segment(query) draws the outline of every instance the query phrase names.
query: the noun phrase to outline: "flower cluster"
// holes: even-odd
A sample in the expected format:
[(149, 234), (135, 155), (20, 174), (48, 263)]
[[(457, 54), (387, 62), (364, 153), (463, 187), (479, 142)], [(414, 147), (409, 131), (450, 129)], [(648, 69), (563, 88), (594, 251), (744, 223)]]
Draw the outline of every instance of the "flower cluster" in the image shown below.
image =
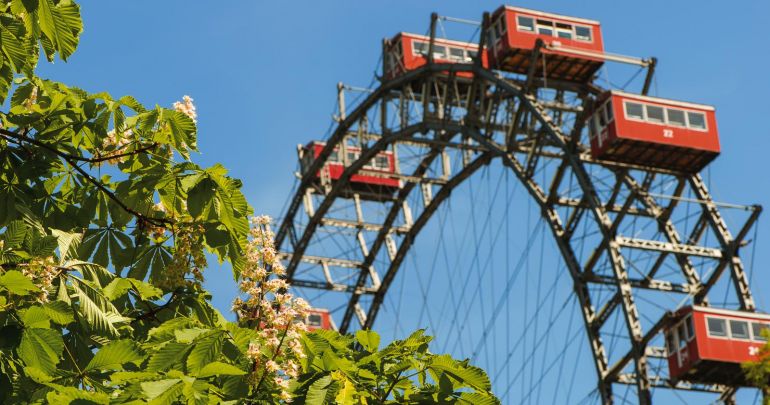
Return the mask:
[[(147, 223), (144, 228), (145, 234), (147, 234), (151, 239), (157, 243), (162, 242), (165, 238), (167, 229), (163, 226), (155, 225)], [(151, 207), (155, 217), (161, 217), (168, 212), (163, 202), (158, 202)]]
[(254, 363), (254, 380), (257, 385), (270, 378), (281, 390), (280, 399), (289, 403), (292, 397), (288, 391), (289, 379), (298, 377), (300, 370), (299, 360), (305, 357), (299, 334), (306, 329), (304, 320), (310, 307), (306, 301), (300, 298), (295, 298), (287, 292), (289, 286), (283, 278), (285, 271), (274, 245), (274, 235), (270, 228), (270, 218), (266, 216), (252, 218), (252, 227), (245, 254), (246, 259), (239, 282), (239, 287), (245, 298), (237, 297), (233, 304), (233, 309), (237, 314), (241, 323), (256, 325), (260, 339), (250, 344), (248, 354)]
[(30, 262), (20, 266), (21, 273), (32, 280), (32, 281), (40, 290), (36, 298), (39, 303), (48, 303), (48, 296), (52, 289), (52, 283), (59, 273), (53, 256), (48, 257), (34, 258)]
[[(102, 148), (105, 152), (102, 156), (107, 157), (120, 155), (123, 153), (122, 150), (125, 146), (132, 142), (133, 132), (130, 128), (119, 134), (113, 129), (108, 132), (102, 143)], [(120, 156), (106, 160), (110, 164), (115, 164), (124, 162), (127, 158), (127, 156)]]
[(33, 106), (37, 103), (38, 90), (37, 86), (33, 86), (31, 91), (29, 97), (23, 101), (23, 106), (29, 111), (31, 111)]
[[(203, 249), (203, 245), (200, 241), (204, 231), (203, 227), (199, 225), (184, 224), (179, 226), (175, 233), (175, 247), (171, 263), (167, 266), (160, 279), (153, 280), (158, 286), (170, 291), (183, 286), (193, 284), (198, 284), (203, 281), (203, 276), (202, 271), (207, 265), (207, 261)], [(188, 278), (191, 274), (192, 278)]]
[(182, 102), (177, 101), (173, 103), (174, 110), (181, 112), (191, 118), (193, 122), (197, 123), (197, 117), (196, 108), (193, 103), (193, 99), (189, 96), (185, 95)]

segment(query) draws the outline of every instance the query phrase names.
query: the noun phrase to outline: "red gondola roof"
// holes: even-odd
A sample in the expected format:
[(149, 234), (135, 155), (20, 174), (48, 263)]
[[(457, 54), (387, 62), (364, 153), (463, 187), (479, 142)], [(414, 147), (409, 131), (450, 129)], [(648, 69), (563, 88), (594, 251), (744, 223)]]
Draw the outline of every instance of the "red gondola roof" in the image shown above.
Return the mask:
[[(303, 146), (307, 147), (315, 145), (324, 146), (328, 143), (325, 141), (321, 141), (315, 140), (309, 142), (305, 145)], [(357, 146), (347, 145), (346, 148), (349, 149), (361, 151), (362, 148), (361, 148)], [(382, 150), (377, 153), (379, 154), (383, 153), (388, 154), (392, 154), (392, 150)]]
[(517, 11), (525, 13), (549, 18), (553, 18), (588, 24), (599, 25), (599, 21), (558, 14), (545, 12), (529, 9), (524, 8), (505, 5), (506, 6), (502, 6), (507, 10)]
[[(478, 48), (478, 43), (468, 42), (459, 41), (436, 37), (434, 41), (444, 44), (451, 44), (465, 46), (470, 46)], [(402, 36), (429, 41), (430, 37), (428, 36), (406, 32), (399, 32), (392, 38), (396, 38)]]
[(737, 310), (730, 310), (718, 308), (709, 307), (701, 306), (692, 306), (694, 311), (727, 316), (736, 316), (760, 320), (769, 321), (770, 323), (770, 314), (754, 312), (743, 311)]
[(637, 94), (624, 92), (619, 90), (610, 90), (608, 93), (621, 96), (627, 98), (631, 98), (643, 101), (647, 101), (655, 103), (678, 106), (693, 109), (711, 111), (715, 111), (715, 107), (710, 105), (681, 101), (664, 98), (648, 96)]

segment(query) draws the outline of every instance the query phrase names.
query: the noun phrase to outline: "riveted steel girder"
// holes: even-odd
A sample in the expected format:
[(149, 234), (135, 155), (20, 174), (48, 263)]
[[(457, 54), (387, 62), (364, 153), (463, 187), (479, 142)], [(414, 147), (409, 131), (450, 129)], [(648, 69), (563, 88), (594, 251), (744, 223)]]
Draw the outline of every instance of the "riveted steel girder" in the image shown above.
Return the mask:
[[(383, 83), (351, 111), (340, 116), (340, 122), (322, 151), (302, 177), (277, 234), (277, 245), (288, 252), (287, 277), (296, 286), (346, 293), (348, 302), (341, 324), (341, 331), (349, 330), (356, 316), (364, 329), (372, 326), (401, 266), (421, 230), (456, 187), (495, 158), (512, 171), (538, 205), (571, 275), (594, 360), (602, 402), (612, 403), (612, 384), (635, 384), (642, 405), (651, 402), (651, 387), (733, 393), (731, 387), (673, 384), (649, 371), (647, 357), (658, 357), (661, 351), (648, 345), (666, 325), (666, 316), (644, 331), (633, 292), (647, 290), (692, 295), (695, 302), (705, 304), (708, 293), (729, 265), (732, 281), (743, 310), (753, 310), (754, 306), (743, 265), (738, 255), (741, 243), (762, 210), (757, 207), (737, 234), (733, 237), (700, 177), (662, 169), (594, 159), (580, 141), (584, 119), (594, 96), (602, 91), (594, 86), (540, 80), (530, 75), (525, 80), (508, 78), (474, 64), (430, 64)], [(421, 148), (423, 152), (410, 173), (397, 173), (402, 185), (384, 205), (384, 218), (378, 223), (366, 222), (360, 212), (355, 219), (334, 218), (329, 214), (334, 201), (346, 197), (343, 192), (352, 179), (379, 152), (404, 146)], [(308, 212), (307, 222), (298, 221), (302, 205), (318, 171), (335, 148), (343, 144), (348, 136), (367, 143), (356, 160), (348, 163), (340, 177), (321, 193), (321, 203)], [(344, 228), (355, 234), (361, 260), (306, 255), (309, 244), (321, 226), (325, 229)], [(620, 308), (630, 349), (610, 366), (609, 355), (601, 337), (607, 320)], [(690, 190), (703, 211), (694, 228), (682, 235), (671, 218), (685, 190)], [(579, 223), (590, 223), (599, 240), (585, 263), (575, 253), (573, 235)], [(623, 225), (636, 218), (646, 218), (657, 224), (660, 239), (646, 239), (620, 233)], [(635, 278), (628, 273), (628, 251), (644, 251), (658, 255), (647, 275)], [(670, 204), (663, 206), (648, 190), (655, 176), (668, 176), (676, 181)], [(578, 105), (537, 99), (533, 90), (545, 86), (577, 94)], [(655, 277), (667, 257), (673, 257), (685, 281), (672, 281)], [(600, 168), (614, 177), (608, 194), (601, 194), (588, 168)], [(718, 264), (708, 278), (701, 281), (691, 257), (705, 258)], [(299, 263), (314, 265), (325, 275), (317, 281), (298, 278), (296, 272)], [(379, 282), (371, 284), (373, 264), (385, 246), (387, 262)], [(355, 275), (344, 283), (331, 279), (329, 265), (353, 270)], [(381, 125), (377, 135), (365, 128), (369, 113), (377, 110)], [(592, 302), (591, 284), (614, 291), (605, 300)], [(452, 173), (447, 152), (452, 150), (463, 156), (464, 165)], [(717, 236), (719, 248), (701, 245), (701, 236), (708, 230)], [(555, 161), (551, 177), (538, 182), (537, 168)], [(565, 178), (576, 180), (579, 194), (562, 194)], [(407, 198), (422, 192), (423, 207), (408, 207)], [(572, 129), (565, 132), (561, 114), (574, 114)], [(431, 179), (428, 174), (436, 161), (442, 164), (442, 175)], [(411, 105), (420, 106), (421, 116), (418, 120), (407, 115)], [(609, 263), (610, 273), (594, 271), (602, 258)], [(456, 75), (460, 72), (472, 72), (473, 80)], [(643, 173), (642, 182), (630, 173)], [(359, 298), (366, 295), (372, 298), (364, 304)], [(367, 241), (362, 232), (376, 235)], [(392, 121), (388, 115), (391, 110), (398, 116)], [(400, 216), (407, 218), (403, 224), (397, 223)], [(413, 220), (412, 208), (420, 210)]]

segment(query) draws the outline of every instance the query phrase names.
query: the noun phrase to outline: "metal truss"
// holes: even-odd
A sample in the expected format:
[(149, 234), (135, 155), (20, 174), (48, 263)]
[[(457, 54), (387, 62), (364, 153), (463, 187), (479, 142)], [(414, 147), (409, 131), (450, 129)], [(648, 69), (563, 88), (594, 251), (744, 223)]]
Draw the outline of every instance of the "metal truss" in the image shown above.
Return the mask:
[[(304, 172), (277, 234), (277, 244), (286, 254), (288, 280), (295, 286), (326, 290), (347, 295), (347, 305), (339, 328), (346, 332), (353, 327), (370, 328), (418, 234), (456, 187), (495, 159), (512, 171), (538, 206), (566, 263), (580, 307), (597, 374), (598, 389), (604, 403), (612, 403), (613, 384), (634, 384), (641, 404), (650, 404), (652, 388), (720, 392), (728, 399), (736, 391), (732, 387), (688, 385), (651, 372), (647, 359), (662, 356), (662, 349), (650, 345), (669, 320), (661, 313), (654, 324), (644, 326), (636, 296), (644, 291), (692, 297), (695, 303), (708, 306), (708, 294), (728, 268), (739, 307), (750, 312), (755, 309), (739, 250), (762, 209), (747, 206), (751, 214), (733, 236), (700, 175), (592, 159), (582, 125), (593, 101), (602, 90), (595, 86), (541, 80), (532, 75), (508, 77), (472, 64), (430, 64), (383, 83), (346, 115), (343, 101), (337, 126), (320, 155)], [(376, 201), (367, 199), (360, 190), (351, 193), (351, 176), (364, 170), (364, 166), (382, 150), (394, 151), (399, 174), (387, 175), (401, 180), (403, 186), (391, 196)], [(344, 150), (350, 144), (362, 149), (357, 160), (348, 162), (342, 175), (334, 181), (315, 178), (334, 149)], [(608, 319), (619, 316), (625, 323), (626, 350), (609, 354), (603, 339)], [(594, 231), (593, 250), (579, 254), (573, 237), (579, 224), (586, 224)], [(348, 238), (347, 248), (312, 250), (327, 238)], [(680, 220), (683, 205), (698, 218), (694, 225), (684, 226)], [(642, 236), (625, 232), (640, 221), (649, 225)], [(383, 214), (368, 219), (365, 213), (372, 204)], [(642, 269), (635, 258), (646, 254), (650, 264)]]

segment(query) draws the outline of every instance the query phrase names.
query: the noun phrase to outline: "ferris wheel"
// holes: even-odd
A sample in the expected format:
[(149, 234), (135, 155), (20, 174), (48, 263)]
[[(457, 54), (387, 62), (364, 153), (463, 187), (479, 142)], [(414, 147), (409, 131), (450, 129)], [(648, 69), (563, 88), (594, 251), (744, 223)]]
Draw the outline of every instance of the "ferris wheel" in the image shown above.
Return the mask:
[[(284, 254), (289, 282), (316, 305), (328, 308), (322, 321), (345, 332), (375, 325), (397, 337), (419, 326), (439, 337), (438, 350), (469, 358), (489, 372), (504, 403), (650, 403), (666, 395), (682, 401), (732, 401), (744, 382), (739, 368), (763, 343), (760, 331), (770, 326), (770, 317), (756, 313), (742, 256), (762, 207), (715, 202), (700, 172), (720, 153), (715, 113), (711, 106), (649, 96), (657, 61), (606, 53), (598, 21), (505, 6), (483, 17), (477, 44), (436, 37), (437, 27), (443, 21), (465, 21), (432, 15), (429, 35), (400, 33), (382, 43), (382, 67), (378, 87), (364, 90), (338, 84), (338, 111), (329, 137), (298, 146), (299, 178), (277, 233), (277, 244)], [(607, 63), (637, 66), (642, 84), (639, 93), (603, 86), (595, 77)]]

